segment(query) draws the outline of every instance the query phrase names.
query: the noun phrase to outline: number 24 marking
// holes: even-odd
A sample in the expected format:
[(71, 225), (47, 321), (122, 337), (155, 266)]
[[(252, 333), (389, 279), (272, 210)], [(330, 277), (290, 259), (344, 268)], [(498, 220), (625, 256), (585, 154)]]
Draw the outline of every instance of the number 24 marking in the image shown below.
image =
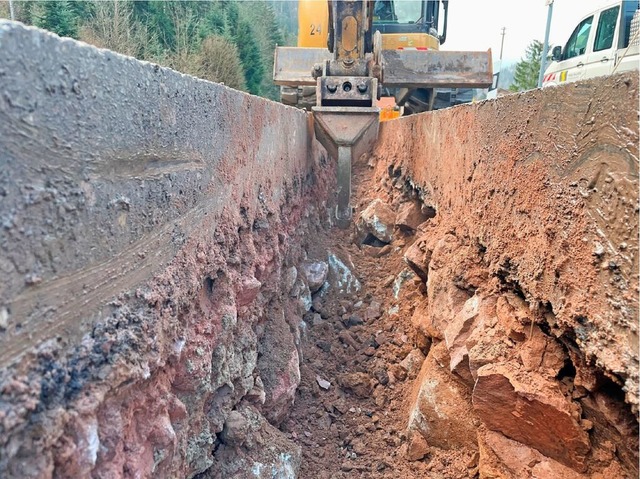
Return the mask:
[(321, 34), (321, 25), (319, 24), (317, 25), (311, 24), (311, 30), (310, 35), (314, 35)]

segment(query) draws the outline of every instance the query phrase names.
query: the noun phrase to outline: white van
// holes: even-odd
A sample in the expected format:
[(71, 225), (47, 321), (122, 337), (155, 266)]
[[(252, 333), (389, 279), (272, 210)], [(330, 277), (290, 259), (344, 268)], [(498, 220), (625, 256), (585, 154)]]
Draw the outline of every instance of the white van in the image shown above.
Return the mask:
[(610, 4), (588, 15), (579, 22), (564, 47), (556, 46), (552, 51), (552, 61), (546, 70), (543, 79), (543, 87), (626, 71), (640, 69), (640, 60), (638, 26), (640, 19), (640, 2), (636, 0), (632, 1), (625, 0)]

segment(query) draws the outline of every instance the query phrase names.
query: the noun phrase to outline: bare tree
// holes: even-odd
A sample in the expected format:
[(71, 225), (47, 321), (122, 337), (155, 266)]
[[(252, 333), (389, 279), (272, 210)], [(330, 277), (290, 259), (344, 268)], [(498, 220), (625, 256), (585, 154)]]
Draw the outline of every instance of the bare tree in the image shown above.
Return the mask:
[(155, 41), (146, 26), (134, 20), (130, 2), (118, 0), (95, 2), (95, 13), (80, 30), (79, 36), (81, 40), (101, 48), (106, 48), (123, 54), (145, 59), (152, 59), (151, 44)]
[(231, 42), (219, 36), (209, 36), (203, 42), (198, 57), (199, 58), (197, 75), (203, 78), (211, 81), (220, 82), (230, 87), (241, 90), (245, 90), (246, 88), (244, 73), (237, 47)]

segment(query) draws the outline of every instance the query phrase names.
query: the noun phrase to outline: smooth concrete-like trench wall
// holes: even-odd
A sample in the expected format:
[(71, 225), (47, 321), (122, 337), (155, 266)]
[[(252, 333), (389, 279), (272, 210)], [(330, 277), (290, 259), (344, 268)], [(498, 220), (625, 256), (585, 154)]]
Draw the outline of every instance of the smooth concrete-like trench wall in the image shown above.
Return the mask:
[(270, 390), (278, 379), (268, 362), (291, 361), (295, 338), (284, 332), (283, 346), (271, 345), (263, 330), (282, 326), (284, 307), (294, 301), (279, 290), (280, 279), (302, 255), (300, 237), (323, 203), (332, 169), (320, 166), (327, 160), (313, 139), (307, 113), (154, 65), (7, 21), (0, 21), (0, 382), (0, 477), (190, 477), (211, 467), (213, 445), (230, 410), (258, 384), (267, 395), (265, 410), (278, 410)]

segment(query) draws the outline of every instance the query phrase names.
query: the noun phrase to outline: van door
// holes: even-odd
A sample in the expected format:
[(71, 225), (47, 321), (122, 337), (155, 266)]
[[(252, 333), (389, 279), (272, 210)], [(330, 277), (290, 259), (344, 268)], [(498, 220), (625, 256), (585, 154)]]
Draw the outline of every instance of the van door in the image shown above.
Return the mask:
[(571, 36), (567, 42), (562, 53), (562, 60), (558, 66), (561, 70), (559, 77), (560, 82), (582, 80), (585, 75), (585, 66), (587, 62), (588, 50), (591, 44), (591, 38), (593, 35), (593, 28), (594, 16), (591, 15), (580, 22), (574, 30)]
[(615, 54), (617, 49), (619, 30), (617, 27), (619, 25), (620, 5), (617, 5), (600, 12), (598, 19), (592, 50), (588, 55), (584, 78), (589, 78), (611, 74), (615, 61)]

